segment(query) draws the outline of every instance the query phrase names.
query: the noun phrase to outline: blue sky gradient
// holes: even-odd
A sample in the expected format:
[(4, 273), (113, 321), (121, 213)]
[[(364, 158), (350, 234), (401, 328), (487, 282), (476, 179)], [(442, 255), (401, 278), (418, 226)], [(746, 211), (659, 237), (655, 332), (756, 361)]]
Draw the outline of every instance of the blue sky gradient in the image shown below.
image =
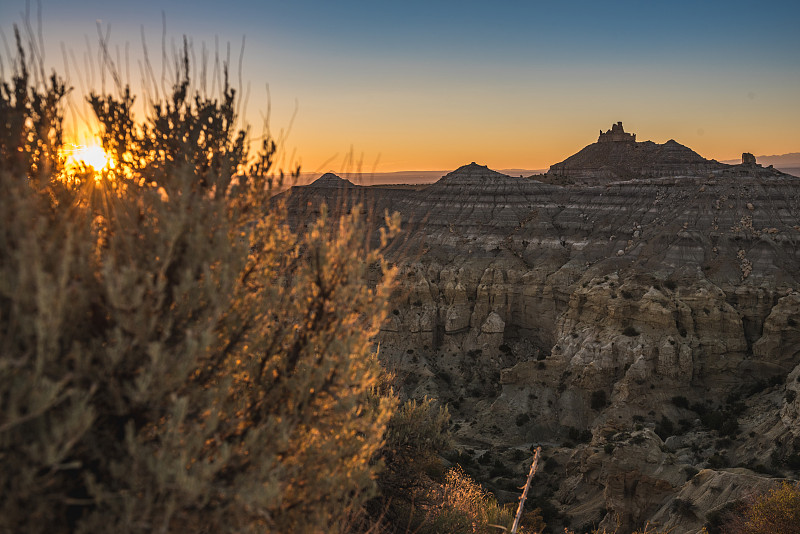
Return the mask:
[[(267, 104), (266, 85), (270, 88), (272, 133), (292, 125), (287, 143), (306, 170), (353, 170), (350, 154), (368, 170), (451, 169), (474, 160), (494, 168), (544, 168), (596, 140), (598, 130), (620, 120), (641, 139), (662, 142), (673, 138), (709, 158), (728, 159), (747, 151), (758, 154), (800, 151), (800, 2), (669, 2), (619, 1), (597, 2), (461, 2), (263, 1), (59, 1), (41, 1), (48, 63), (64, 73), (61, 43), (85, 66), (87, 43), (97, 45), (96, 20), (110, 31), (113, 54), (118, 46), (123, 59), (128, 42), (130, 83), (138, 87), (142, 26), (152, 59), (161, 60), (162, 11), (166, 17), (168, 50), (180, 46), (182, 35), (188, 35), (199, 60), (203, 42), (213, 58), (215, 39), (224, 58), (230, 42), (234, 85), (238, 84), (238, 59), (243, 36), (246, 40), (242, 74), (248, 98), (245, 119), (257, 125)], [(0, 7), (0, 25), (7, 42), (12, 39), (12, 25), (26, 9), (25, 1), (5, 0)], [(77, 90), (93, 81), (90, 74), (70, 66), (71, 81)], [(34, 26), (38, 6), (29, 6)]]

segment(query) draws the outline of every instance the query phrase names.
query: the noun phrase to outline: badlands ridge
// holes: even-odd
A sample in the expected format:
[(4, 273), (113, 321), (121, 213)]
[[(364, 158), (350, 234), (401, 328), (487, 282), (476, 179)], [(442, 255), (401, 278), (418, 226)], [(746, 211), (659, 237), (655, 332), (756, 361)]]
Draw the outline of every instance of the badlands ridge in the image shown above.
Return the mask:
[(502, 500), (516, 500), (535, 445), (543, 445), (545, 459), (528, 505), (542, 508), (553, 533), (568, 523), (574, 530), (596, 526), (627, 533), (647, 522), (678, 534), (716, 526), (732, 502), (777, 485), (782, 477), (797, 479), (800, 462), (800, 178), (758, 165), (748, 153), (739, 166), (705, 159), (680, 143), (639, 142), (618, 123), (588, 146), (543, 174), (526, 178), (507, 176), (471, 162), (426, 187), (359, 187), (330, 174), (285, 194), (294, 222), (301, 225), (323, 200), (335, 210), (349, 210), (358, 202), (367, 214), (399, 211), (405, 231), (385, 252), (400, 268), (400, 282), (392, 312), (379, 337), (381, 359), (401, 380), (402, 394), (411, 397), (431, 396), (449, 405), (461, 463)]

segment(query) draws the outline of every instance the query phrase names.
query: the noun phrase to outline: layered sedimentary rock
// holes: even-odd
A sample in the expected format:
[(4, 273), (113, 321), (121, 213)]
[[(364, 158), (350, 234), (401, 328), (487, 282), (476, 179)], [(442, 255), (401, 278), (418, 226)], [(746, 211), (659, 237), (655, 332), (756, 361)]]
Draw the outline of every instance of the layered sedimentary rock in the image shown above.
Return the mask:
[(635, 135), (624, 133), (622, 123), (618, 123), (610, 130), (601, 134), (597, 142), (588, 146), (561, 162), (551, 166), (547, 177), (557, 183), (596, 183), (600, 181), (619, 180), (650, 176), (656, 177), (703, 173), (723, 169), (725, 165), (712, 160), (707, 160), (687, 147), (671, 139), (662, 145), (651, 141), (635, 142)]
[(516, 498), (505, 490), (519, 485), (529, 448), (542, 443), (546, 457), (537, 499), (554, 505), (577, 526), (593, 523), (627, 532), (651, 520), (683, 532), (697, 532), (722, 505), (745, 494), (745, 487), (770, 487), (769, 474), (796, 477), (800, 466), (800, 192), (800, 179), (752, 164), (730, 166), (708, 161), (678, 143), (639, 143), (630, 139), (592, 144), (540, 179), (513, 178), (472, 163), (421, 190), (341, 187), (336, 196), (320, 187), (296, 188), (287, 199), (294, 213), (308, 213), (322, 199), (338, 198), (335, 208), (346, 212), (359, 202), (366, 214), (397, 210), (403, 217), (405, 234), (385, 252), (401, 269), (393, 313), (380, 335), (381, 357), (402, 381), (402, 391), (409, 396), (431, 395), (450, 405), (455, 434), (463, 453), (506, 467), (475, 472), (502, 498)]

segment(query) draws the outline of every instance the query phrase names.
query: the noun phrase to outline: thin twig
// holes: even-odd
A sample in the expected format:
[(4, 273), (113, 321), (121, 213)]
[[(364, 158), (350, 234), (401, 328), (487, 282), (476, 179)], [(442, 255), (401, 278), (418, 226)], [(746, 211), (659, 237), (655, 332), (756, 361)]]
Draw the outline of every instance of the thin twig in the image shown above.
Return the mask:
[(531, 482), (537, 469), (541, 451), (541, 445), (535, 449), (533, 462), (523, 491), (513, 525), (511, 530), (511, 534), (516, 534), (522, 516), (524, 505)]

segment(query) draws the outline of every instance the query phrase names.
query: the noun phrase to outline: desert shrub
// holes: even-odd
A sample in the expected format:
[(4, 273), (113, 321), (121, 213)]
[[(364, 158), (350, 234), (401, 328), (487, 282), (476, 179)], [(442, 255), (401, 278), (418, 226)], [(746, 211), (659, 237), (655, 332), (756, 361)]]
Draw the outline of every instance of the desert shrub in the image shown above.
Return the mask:
[[(385, 466), (378, 476), (377, 481), (380, 493), (366, 505), (370, 517), (366, 530), (377, 525), (406, 524), (420, 514), (415, 509), (415, 501), (421, 498), (425, 501), (425, 494), (445, 477), (441, 455), (452, 451), (452, 440), (448, 429), (450, 418), (447, 408), (438, 406), (432, 399), (426, 398), (420, 401), (408, 400), (396, 411), (389, 421), (386, 433), (386, 441), (379, 454)], [(455, 461), (472, 458), (465, 454), (465, 458), (450, 456)]]
[(419, 401), (412, 399), (407, 401), (397, 409), (387, 425), (385, 444), (381, 451), (381, 456), (387, 467), (387, 472), (381, 475), (382, 487), (386, 487), (389, 472), (396, 476), (396, 480), (404, 480), (409, 484), (414, 484), (414, 480), (422, 473), (430, 474), (438, 469), (441, 454), (452, 449), (452, 438), (449, 430), (450, 416), (446, 407), (438, 406), (434, 400), (425, 398)]
[(785, 457), (785, 463), (788, 468), (795, 470), (800, 470), (800, 454), (794, 453), (795, 454), (790, 454)]
[(591, 408), (594, 410), (600, 410), (604, 408), (607, 404), (607, 398), (605, 390), (597, 390), (592, 392), (590, 402)]
[(567, 428), (567, 437), (572, 441), (579, 443), (586, 443), (590, 442), (592, 438), (592, 434), (590, 430), (587, 429), (581, 430), (571, 426)]
[(746, 389), (745, 394), (747, 397), (754, 395), (763, 391), (769, 388), (782, 383), (785, 377), (778, 375), (770, 377), (769, 379), (763, 379), (759, 380), (752, 384)]
[(767, 467), (761, 463), (756, 463), (752, 461), (745, 466), (746, 467), (758, 473), (774, 476), (779, 475), (776, 471)]
[(727, 534), (732, 532), (734, 523), (741, 523), (740, 519), (747, 506), (745, 502), (741, 500), (735, 500), (727, 503), (722, 506), (707, 513), (704, 528), (709, 534)]
[(519, 462), (529, 457), (529, 454), (521, 450), (517, 449), (513, 449), (511, 455), (511, 460), (514, 462)]
[(673, 396), (671, 399), (672, 404), (679, 408), (689, 409), (689, 404), (688, 399), (684, 396)]
[(718, 453), (716, 453), (707, 459), (709, 467), (715, 469), (719, 469), (726, 468), (730, 466), (729, 460), (724, 456)]
[[(649, 524), (645, 524), (645, 526), (631, 533), (634, 534), (671, 534), (672, 530), (670, 529), (664, 531), (658, 530), (654, 527), (650, 526)], [(612, 534), (603, 529), (602, 531), (598, 528), (592, 528), (591, 524), (581, 531), (588, 533), (589, 534)], [(563, 534), (577, 534), (576, 531), (570, 530), (566, 527)]]
[(717, 439), (715, 443), (715, 447), (718, 449), (723, 449), (727, 448), (731, 446), (733, 442), (729, 437), (722, 437), (724, 438)]
[[(152, 106), (143, 122), (133, 119), (133, 97), (123, 88), (119, 96), (91, 95), (89, 100), (102, 127), (102, 142), (116, 166), (102, 170), (65, 168), (61, 147), (64, 85), (55, 74), (45, 83), (31, 83), (29, 61), (19, 45), (13, 76), (0, 85), (0, 341), (0, 532), (304, 532), (337, 529), (374, 491), (377, 455), (394, 402), (375, 393), (381, 369), (371, 350), (371, 341), (383, 320), (394, 274), (376, 251), (367, 251), (365, 223), (356, 214), (334, 221), (323, 207), (320, 218), (301, 234), (289, 228), (284, 207), (269, 199), (275, 143), (266, 139), (259, 154), (249, 155), (245, 130), (237, 129), (235, 93), (226, 85), (216, 100), (195, 94), (188, 79), (188, 53), (182, 56), (182, 74), (167, 99)], [(382, 273), (377, 285), (366, 285), (368, 269)]]
[(705, 413), (701, 415), (701, 423), (708, 428), (713, 430), (717, 430), (720, 435), (733, 437), (739, 432), (739, 425), (735, 413), (725, 410), (713, 410)]
[(456, 449), (448, 452), (443, 455), (451, 464), (455, 464), (459, 466), (464, 470), (474, 470), (477, 466), (477, 462), (470, 452)]
[(507, 466), (499, 459), (495, 459), (495, 460), (489, 472), (489, 478), (502, 477), (513, 477), (515, 474), (514, 470), (511, 469)]
[[(773, 450), (770, 456), (772, 467), (776, 469), (789, 469), (796, 470), (800, 469), (800, 454), (796, 453), (788, 454), (779, 452), (779, 450)], [(776, 445), (780, 446), (780, 442), (777, 442)]]
[(662, 416), (661, 420), (657, 423), (654, 430), (657, 435), (663, 440), (673, 435), (674, 435), (674, 423), (669, 419), (665, 416)]
[(720, 434), (726, 436), (734, 438), (739, 432), (739, 424), (737, 419), (733, 416), (731, 416), (722, 425), (719, 430)]
[(672, 510), (677, 514), (683, 516), (694, 516), (697, 508), (695, 504), (689, 500), (680, 498), (675, 498), (671, 505)]
[(756, 498), (745, 514), (745, 520), (742, 530), (742, 534), (765, 534), (770, 533), (795, 534), (800, 533), (800, 489), (797, 485), (784, 482), (782, 486)]
[(641, 334), (631, 325), (627, 326), (623, 329), (622, 334), (628, 337), (635, 337)]
[(529, 414), (525, 413), (519, 413), (515, 418), (515, 422), (516, 426), (523, 426), (528, 423), (531, 419)]
[(513, 513), (498, 504), (494, 497), (458, 468), (453, 468), (446, 475), (445, 482), (441, 489), (441, 500), (437, 507), (432, 509), (430, 519), (420, 528), (419, 533), (435, 533), (444, 532), (453, 533), (486, 534), (498, 532), (497, 524), (510, 530), (514, 519)]
[(716, 513), (709, 514), (708, 531), (712, 534), (718, 533), (745, 534), (765, 534), (769, 533), (794, 534), (800, 533), (800, 488), (794, 483), (784, 482), (781, 486), (763, 494), (755, 496), (745, 501), (737, 501), (721, 509)]

